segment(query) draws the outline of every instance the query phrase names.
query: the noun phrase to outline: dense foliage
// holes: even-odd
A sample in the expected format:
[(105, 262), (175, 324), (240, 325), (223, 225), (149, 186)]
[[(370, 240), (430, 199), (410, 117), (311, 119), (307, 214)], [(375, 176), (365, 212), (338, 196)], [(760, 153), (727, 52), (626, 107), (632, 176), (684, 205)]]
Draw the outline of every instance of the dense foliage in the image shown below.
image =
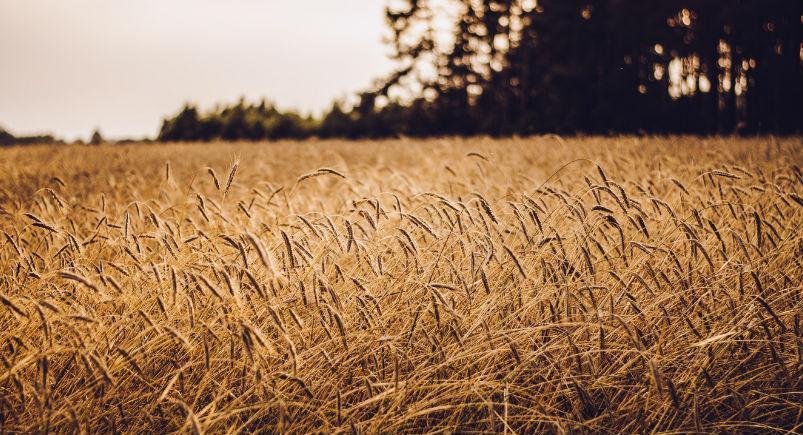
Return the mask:
[[(388, 21), (395, 31), (396, 51), (405, 71), (416, 71), (418, 64), (436, 62), (438, 76), (424, 85), (434, 97), (431, 111), (435, 133), (482, 133), (500, 134), (546, 132), (587, 132), (634, 131), (711, 133), (720, 132), (798, 132), (803, 121), (803, 75), (801, 47), (803, 36), (803, 2), (792, 0), (678, 0), (654, 2), (639, 0), (452, 0), (458, 11), (454, 45), (441, 51), (420, 29), (430, 27), (436, 11), (431, 1), (407, 0), (388, 10)], [(396, 74), (392, 79), (397, 81), (406, 74)], [(384, 89), (393, 90), (390, 82)]]
[[(264, 104), (255, 107), (240, 103), (203, 115), (189, 105), (176, 116), (165, 121), (160, 140), (263, 139), (322, 137), (366, 137), (492, 134), (647, 132), (722, 133), (798, 133), (803, 123), (803, 75), (801, 45), (803, 33), (803, 0), (678, 0), (659, 2), (628, 0), (398, 0), (386, 9), (394, 56), (401, 67), (377, 87), (360, 95), (359, 103), (347, 110), (337, 103), (320, 121), (280, 112)], [(452, 10), (452, 38), (444, 42), (435, 25), (445, 10)]]
[(315, 124), (313, 120), (294, 113), (283, 113), (263, 101), (258, 105), (248, 105), (242, 99), (236, 104), (231, 106), (218, 109), (206, 114), (201, 114), (196, 107), (187, 104), (176, 117), (164, 121), (159, 137), (160, 140), (171, 141), (192, 141), (218, 139), (229, 140), (254, 140), (269, 139), (302, 138), (311, 135)]

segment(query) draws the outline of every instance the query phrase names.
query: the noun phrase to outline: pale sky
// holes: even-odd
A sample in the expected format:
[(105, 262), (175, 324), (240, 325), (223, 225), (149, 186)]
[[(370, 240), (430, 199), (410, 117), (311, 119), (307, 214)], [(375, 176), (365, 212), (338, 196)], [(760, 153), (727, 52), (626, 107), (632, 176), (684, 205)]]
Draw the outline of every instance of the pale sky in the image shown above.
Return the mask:
[(208, 110), (216, 103), (232, 103), (242, 96), (253, 102), (265, 96), (280, 108), (320, 113), (335, 99), (352, 95), (394, 69), (381, 38), (387, 33), (383, 16), (384, 0), (0, 0), (0, 125), (15, 134), (51, 133), (67, 139), (87, 138), (96, 126), (108, 138), (155, 136), (164, 117), (176, 113), (186, 101)]

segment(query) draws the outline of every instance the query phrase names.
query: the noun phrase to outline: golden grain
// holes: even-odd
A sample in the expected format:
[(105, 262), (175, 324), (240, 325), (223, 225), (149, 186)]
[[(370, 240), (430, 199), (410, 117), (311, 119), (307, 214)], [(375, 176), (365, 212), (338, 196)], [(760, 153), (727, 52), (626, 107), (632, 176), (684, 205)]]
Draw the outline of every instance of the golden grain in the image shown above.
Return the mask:
[[(17, 432), (388, 432), (703, 432), (800, 431), (803, 342), (800, 325), (802, 265), (803, 147), (797, 138), (762, 139), (706, 138), (564, 138), (545, 137), (524, 139), (452, 139), (363, 143), (313, 141), (278, 145), (206, 144), (4, 148), (0, 150), (0, 231), (0, 431)], [(193, 183), (206, 170), (213, 183)], [(230, 168), (224, 180), (210, 168)]]

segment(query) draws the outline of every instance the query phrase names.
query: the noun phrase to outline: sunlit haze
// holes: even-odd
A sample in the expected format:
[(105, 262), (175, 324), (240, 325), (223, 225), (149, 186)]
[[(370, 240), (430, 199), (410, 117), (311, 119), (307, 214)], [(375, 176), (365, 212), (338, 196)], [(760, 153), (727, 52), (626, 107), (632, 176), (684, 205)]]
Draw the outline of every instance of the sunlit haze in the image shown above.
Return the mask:
[(386, 31), (383, 16), (384, 0), (228, 0), (1, 0), (0, 11), (0, 126), (19, 134), (50, 133), (69, 139), (85, 138), (97, 127), (108, 137), (155, 136), (163, 119), (189, 101), (207, 109), (218, 103), (230, 103), (242, 96), (253, 101), (265, 97), (281, 108), (318, 113), (337, 100), (365, 88), (392, 69), (382, 38)]

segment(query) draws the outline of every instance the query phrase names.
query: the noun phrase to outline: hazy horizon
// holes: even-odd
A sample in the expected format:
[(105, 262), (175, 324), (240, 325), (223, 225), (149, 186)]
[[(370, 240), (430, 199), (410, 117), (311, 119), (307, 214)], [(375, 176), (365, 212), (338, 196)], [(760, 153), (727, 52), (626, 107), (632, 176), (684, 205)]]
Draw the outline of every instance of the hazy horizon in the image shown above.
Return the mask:
[(288, 0), (237, 0), (225, 2), (210, 0), (142, 0), (134, 2), (102, 0), (4, 0), (0, 4), (0, 48), (6, 67), (0, 70), (0, 126), (16, 134), (50, 133), (68, 140), (87, 138), (96, 127), (108, 138), (155, 136), (164, 117), (172, 114), (188, 101), (206, 110), (219, 103), (236, 102), (241, 96), (252, 102), (264, 97), (281, 108), (316, 114), (327, 108), (333, 100), (353, 95), (393, 69), (381, 37), (386, 33), (383, 17), (384, 0), (308, 1), (301, 4)]

